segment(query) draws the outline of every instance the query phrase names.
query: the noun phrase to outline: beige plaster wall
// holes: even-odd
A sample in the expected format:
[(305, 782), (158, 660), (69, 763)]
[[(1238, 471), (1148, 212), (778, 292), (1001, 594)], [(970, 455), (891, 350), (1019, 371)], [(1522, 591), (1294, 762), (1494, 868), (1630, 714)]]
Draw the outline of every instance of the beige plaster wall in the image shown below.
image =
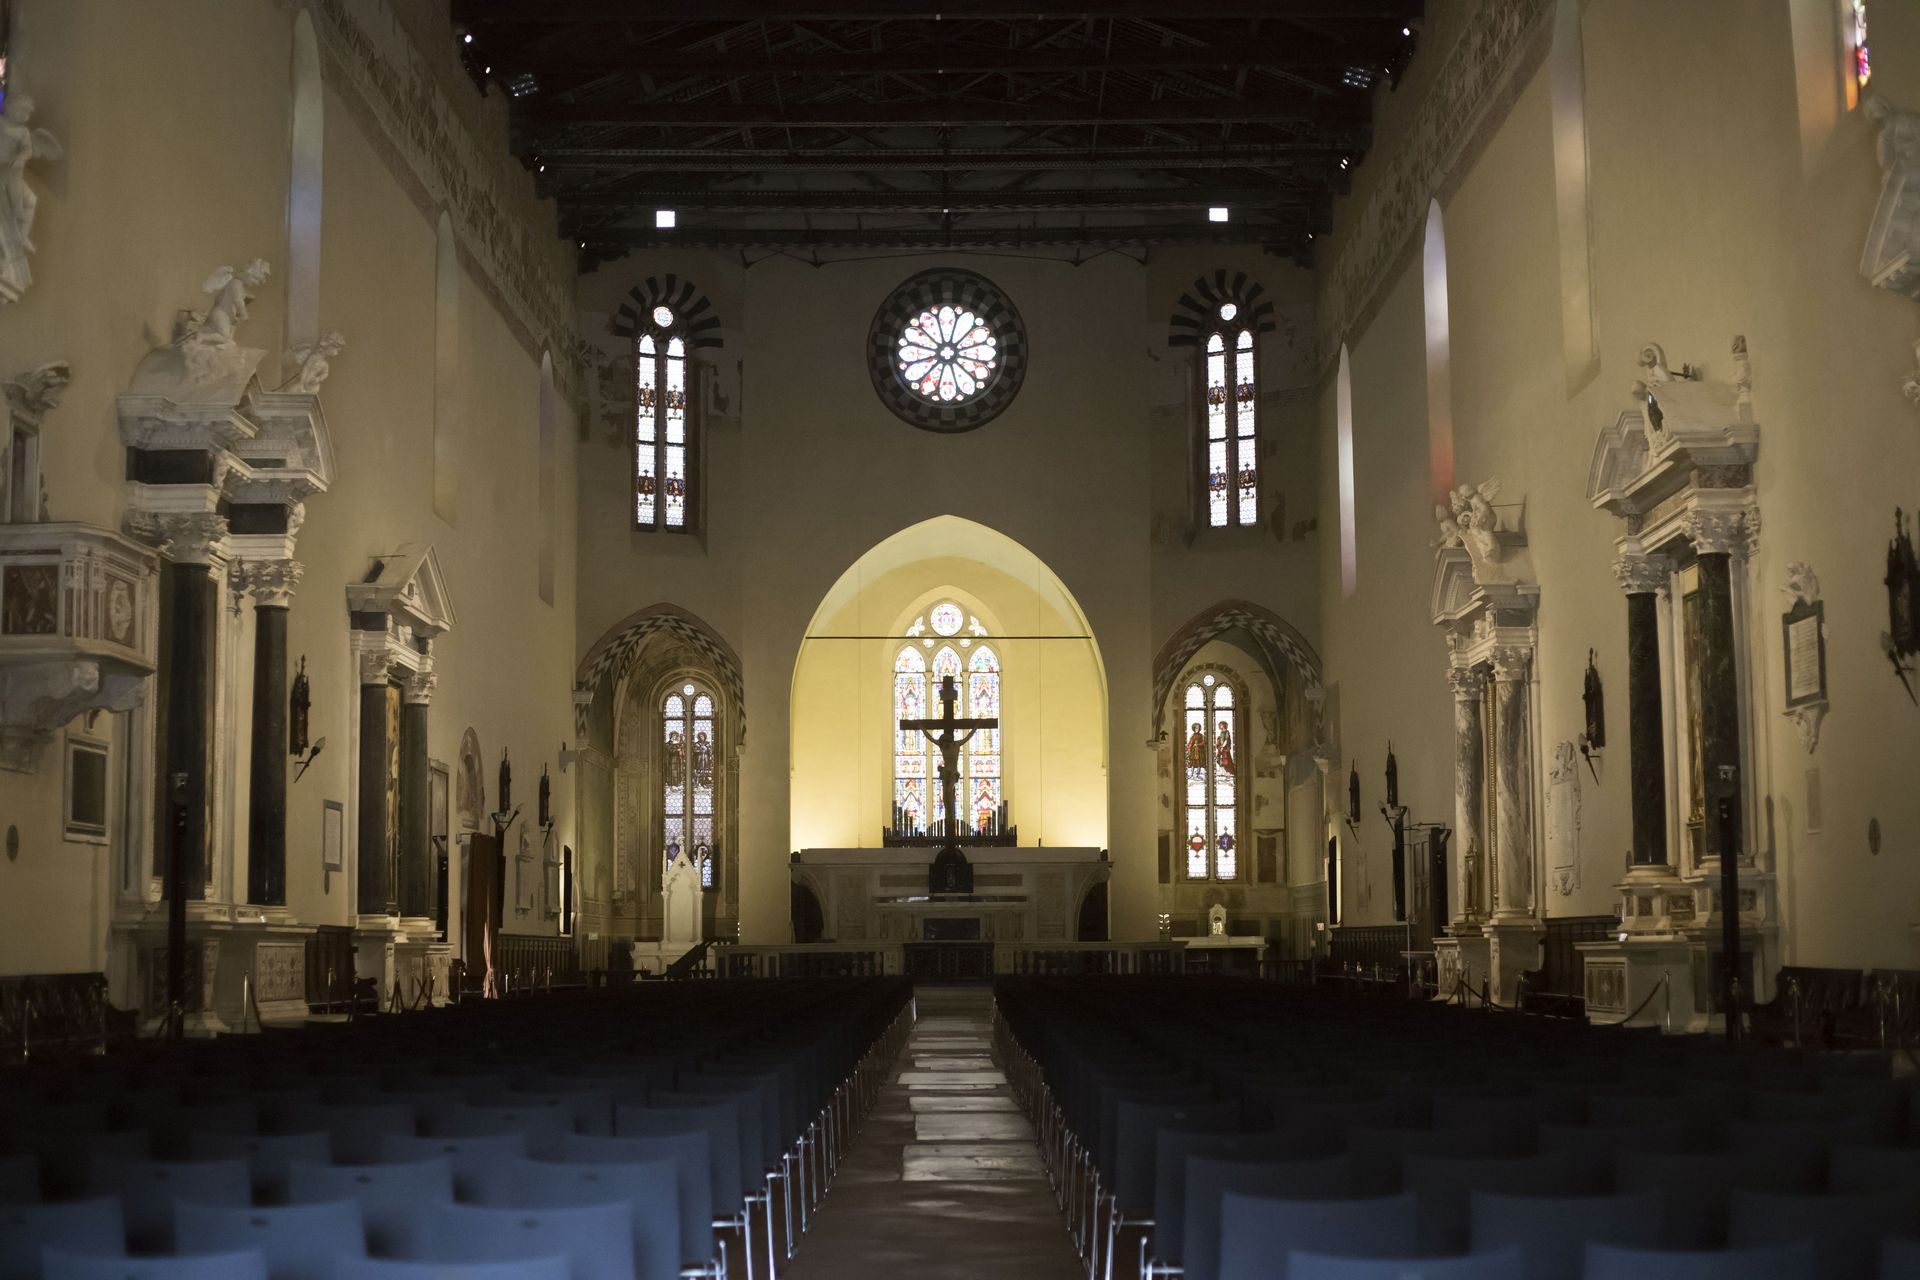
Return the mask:
[[(1803, 155), (1801, 101), (1824, 103), (1841, 92), (1838, 41), (1809, 50), (1807, 32), (1832, 34), (1798, 4), (1648, 3), (1585, 6), (1583, 35), (1600, 373), (1570, 395), (1562, 353), (1550, 110), (1544, 71), (1527, 82), (1475, 161), (1442, 192), (1449, 259), (1455, 471), (1462, 481), (1499, 477), (1503, 501), (1521, 501), (1541, 590), (1536, 693), (1543, 751), (1581, 731), (1581, 681), (1591, 647), (1606, 685), (1610, 743), (1598, 783), (1584, 773), (1581, 888), (1566, 898), (1542, 888), (1550, 915), (1608, 912), (1629, 841), (1624, 603), (1610, 572), (1620, 522), (1586, 503), (1586, 474), (1597, 434), (1626, 407), (1635, 354), (1647, 340), (1725, 380), (1731, 336), (1746, 334), (1752, 355), (1761, 529), (1745, 622), (1757, 646), (1743, 678), (1753, 700), (1761, 856), (1780, 874), (1788, 963), (1910, 966), (1920, 903), (1920, 872), (1907, 856), (1920, 816), (1910, 766), (1920, 755), (1920, 719), (1878, 650), (1887, 610), (1881, 581), (1893, 507), (1920, 504), (1920, 432), (1899, 389), (1920, 325), (1913, 303), (1871, 287), (1856, 268), (1880, 179), (1864, 112), (1812, 114)], [(1390, 273), (1375, 311), (1343, 336), (1352, 351), (1359, 589), (1342, 596), (1336, 538), (1321, 541), (1320, 614), (1343, 762), (1358, 757), (1366, 807), (1375, 804), (1387, 738), (1398, 751), (1403, 796), (1418, 820), (1451, 820), (1451, 715), (1443, 646), (1427, 615), (1434, 534), (1424, 470), (1426, 431), (1422, 289), (1417, 252)], [(1811, 757), (1783, 715), (1779, 619), (1788, 562), (1812, 563), (1827, 598), (1831, 715)], [(1414, 71), (1397, 94), (1381, 94), (1378, 140), (1320, 262), (1335, 260), (1469, 6), (1434, 3)], [(1920, 98), (1920, 17), (1907, 5), (1873, 4), (1874, 92), (1900, 103)], [(1332, 361), (1320, 395), (1322, 509), (1335, 519)], [(1345, 850), (1349, 880), (1385, 883), (1387, 849), (1363, 831)], [(1348, 922), (1386, 920), (1385, 895), (1366, 908), (1350, 883)], [(1821, 829), (1808, 830), (1808, 788), (1819, 786)], [(1866, 848), (1870, 818), (1887, 834), (1877, 859)]]
[[(848, 566), (895, 533), (938, 515), (956, 515), (1005, 535), (1056, 576), (1083, 612), (1105, 673), (1105, 813), (1067, 830), (1104, 833), (1114, 858), (1113, 925), (1116, 937), (1150, 937), (1155, 889), (1156, 774), (1150, 736), (1152, 655), (1188, 617), (1226, 597), (1254, 599), (1313, 636), (1312, 534), (1293, 541), (1290, 523), (1312, 517), (1310, 403), (1279, 397), (1269, 408), (1270, 470), (1287, 496), (1288, 541), (1263, 530), (1225, 539), (1185, 540), (1185, 437), (1191, 367), (1164, 345), (1177, 298), (1203, 270), (1239, 268), (1295, 303), (1311, 298), (1310, 278), (1277, 258), (1226, 251), (1158, 255), (1146, 266), (1111, 254), (1080, 265), (1006, 257), (929, 257), (810, 265), (780, 256), (746, 266), (723, 255), (653, 253), (606, 265), (581, 280), (582, 332), (611, 354), (623, 345), (604, 331), (614, 307), (643, 279), (675, 273), (710, 298), (723, 323), (724, 348), (705, 357), (720, 372), (730, 420), (706, 433), (708, 514), (703, 538), (632, 532), (628, 498), (629, 444), (620, 423), (592, 423), (580, 466), (580, 651), (636, 608), (665, 601), (695, 612), (741, 654), (748, 725), (741, 759), (742, 937), (754, 942), (788, 937), (785, 856), (797, 845), (801, 769), (795, 668), (810, 620)], [(948, 262), (988, 274), (1016, 303), (1029, 333), (1032, 357), (1023, 391), (1000, 418), (970, 434), (942, 437), (910, 428), (882, 406), (868, 379), (863, 343), (874, 309), (909, 274)], [(1080, 812), (1079, 792), (1091, 750), (1077, 745), (1041, 786), (1019, 791), (1012, 814), (1025, 836), (1036, 818), (1050, 831), (1059, 811)], [(834, 804), (872, 791), (864, 812), (834, 822), (868, 841), (891, 813), (872, 767), (841, 787)], [(1262, 342), (1262, 371), (1286, 365), (1278, 342)], [(917, 589), (931, 593), (954, 578), (929, 569)]]
[[(290, 655), (306, 658), (313, 696), (311, 735), (329, 745), (289, 794), (289, 907), (302, 923), (346, 923), (353, 907), (352, 874), (323, 878), (319, 845), (322, 800), (352, 800), (354, 674), (349, 663), (345, 587), (364, 573), (370, 557), (409, 542), (436, 545), (459, 621), (438, 648), (429, 755), (452, 766), (464, 728), (477, 729), (490, 772), (510, 747), (521, 795), (531, 802), (540, 767), (573, 732), (569, 700), (575, 629), (573, 504), (562, 501), (556, 517), (557, 590), (552, 605), (538, 598), (539, 359), (469, 271), (462, 280), (459, 365), (467, 409), (459, 427), (460, 525), (433, 516), (429, 476), (434, 356), (434, 211), (397, 169), (390, 141), (373, 135), (330, 76), (325, 101), (320, 321), (349, 339), (321, 395), (339, 469), (331, 492), (310, 499), (296, 554), (306, 571), (291, 608)], [(201, 0), (164, 6), (33, 0), (15, 6), (14, 85), (37, 96), (38, 117), (68, 148), (65, 160), (36, 167), (32, 182), (40, 197), (33, 287), (20, 303), (0, 309), (0, 373), (10, 376), (52, 358), (71, 361), (74, 379), (42, 438), (54, 517), (118, 529), (126, 506), (114, 400), (145, 350), (168, 337), (177, 308), (205, 305), (198, 286), (215, 266), (264, 257), (276, 268), (238, 331), (242, 343), (267, 349), (262, 380), (281, 381), (294, 6), (267, 0)], [(21, 858), (0, 868), (0, 972), (99, 969), (124, 858), (146, 859), (121, 833), (110, 850), (59, 839), (60, 770), (58, 739), (36, 775), (0, 774), (0, 825), (22, 829)], [(216, 864), (245, 896), (247, 726), (251, 688), (251, 606), (228, 623), (235, 772), (231, 805), (215, 818)], [(562, 405), (555, 460), (560, 493), (572, 492), (577, 442), (571, 411)], [(474, 99), (466, 117), (504, 149), (499, 108), (451, 75), (444, 82)], [(556, 843), (572, 843), (571, 788), (556, 784)], [(544, 913), (513, 919), (508, 930), (552, 932)], [(452, 59), (437, 43), (427, 56)]]

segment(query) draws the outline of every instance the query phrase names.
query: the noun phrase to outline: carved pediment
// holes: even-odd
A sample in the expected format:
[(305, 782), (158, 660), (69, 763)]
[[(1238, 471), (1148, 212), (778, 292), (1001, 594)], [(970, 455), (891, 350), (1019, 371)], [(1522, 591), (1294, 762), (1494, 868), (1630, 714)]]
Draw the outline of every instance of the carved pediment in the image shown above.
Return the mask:
[(408, 544), (393, 553), (373, 558), (364, 579), (347, 587), (348, 607), (355, 613), (386, 613), (416, 634), (430, 639), (453, 628), (456, 617), (434, 547)]
[(1757, 459), (1759, 431), (1751, 412), (1751, 379), (1744, 338), (1733, 339), (1731, 381), (1710, 381), (1688, 369), (1672, 374), (1658, 345), (1645, 344), (1639, 362), (1641, 374), (1630, 386), (1630, 406), (1598, 434), (1590, 464), (1587, 489), (1591, 504), (1624, 517), (1640, 515), (1696, 480), (1703, 469), (1711, 469), (1715, 487), (1744, 487), (1743, 471)]
[(1478, 605), (1478, 586), (1473, 577), (1471, 559), (1463, 547), (1442, 547), (1437, 554), (1429, 614), (1437, 625), (1457, 621), (1471, 613)]

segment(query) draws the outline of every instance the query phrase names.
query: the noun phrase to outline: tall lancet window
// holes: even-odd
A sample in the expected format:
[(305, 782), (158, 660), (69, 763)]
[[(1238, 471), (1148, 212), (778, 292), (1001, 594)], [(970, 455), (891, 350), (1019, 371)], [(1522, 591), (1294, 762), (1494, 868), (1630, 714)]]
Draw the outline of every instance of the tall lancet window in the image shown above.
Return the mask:
[(1233, 687), (1211, 672), (1194, 678), (1186, 687), (1184, 698), (1184, 755), (1186, 824), (1187, 878), (1193, 880), (1231, 880), (1237, 878), (1239, 735), (1238, 703)]
[(718, 749), (715, 696), (701, 685), (689, 681), (671, 689), (663, 699), (661, 721), (662, 743), (662, 873), (684, 852), (697, 871), (703, 886), (711, 889), (716, 883), (717, 855), (715, 828)]
[[(893, 829), (904, 836), (937, 832), (946, 815), (939, 775), (941, 752), (923, 731), (898, 729), (898, 720), (941, 717), (940, 689), (944, 677), (952, 676), (956, 687), (956, 718), (1002, 718), (1002, 671), (999, 657), (980, 621), (949, 600), (936, 605), (907, 628), (907, 642), (898, 650), (893, 672), (894, 748)], [(965, 827), (975, 835), (998, 834), (1005, 826), (1001, 728), (976, 730), (961, 751), (955, 793)]]
[(694, 450), (688, 417), (688, 373), (685, 336), (679, 330), (679, 320), (672, 309), (662, 304), (651, 309), (650, 324), (636, 339), (635, 527), (644, 530), (684, 531), (693, 528)]
[(1239, 310), (1234, 302), (1221, 303), (1205, 345), (1204, 380), (1206, 432), (1203, 474), (1209, 527), (1219, 528), (1257, 525), (1259, 508), (1256, 350), (1253, 329), (1235, 326)]

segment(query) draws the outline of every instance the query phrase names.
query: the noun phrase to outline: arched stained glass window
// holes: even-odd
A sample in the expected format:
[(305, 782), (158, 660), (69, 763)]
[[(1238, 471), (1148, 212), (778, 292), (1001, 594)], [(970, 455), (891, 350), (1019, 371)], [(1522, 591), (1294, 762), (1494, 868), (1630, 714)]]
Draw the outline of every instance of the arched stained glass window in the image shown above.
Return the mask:
[[(902, 835), (937, 834), (947, 818), (939, 775), (941, 753), (923, 731), (898, 729), (898, 720), (940, 717), (942, 679), (953, 678), (956, 692), (955, 717), (1000, 719), (1002, 714), (1002, 669), (996, 649), (987, 640), (987, 629), (958, 605), (944, 601), (917, 618), (907, 629), (908, 642), (898, 650), (893, 670), (894, 752), (893, 830)], [(961, 750), (955, 793), (966, 829), (976, 835), (997, 834), (1006, 827), (1001, 728), (974, 731)]]
[(1203, 370), (1206, 431), (1203, 469), (1208, 525), (1215, 528), (1256, 525), (1259, 518), (1258, 434), (1258, 401), (1255, 336), (1252, 328), (1235, 326), (1240, 310), (1234, 302), (1224, 302), (1215, 310), (1214, 327), (1207, 335)]
[(1238, 705), (1233, 688), (1213, 673), (1206, 673), (1192, 680), (1185, 689), (1183, 709), (1187, 879), (1237, 879), (1238, 805)]
[(651, 324), (636, 337), (635, 527), (644, 530), (684, 531), (692, 527), (694, 447), (688, 420), (688, 367), (685, 337), (678, 331), (679, 319), (671, 308), (657, 305), (649, 315)]
[(718, 751), (716, 698), (701, 685), (688, 681), (668, 691), (662, 704), (662, 860), (663, 874), (683, 852), (698, 872), (703, 886), (711, 889), (715, 885), (718, 860), (715, 833)]

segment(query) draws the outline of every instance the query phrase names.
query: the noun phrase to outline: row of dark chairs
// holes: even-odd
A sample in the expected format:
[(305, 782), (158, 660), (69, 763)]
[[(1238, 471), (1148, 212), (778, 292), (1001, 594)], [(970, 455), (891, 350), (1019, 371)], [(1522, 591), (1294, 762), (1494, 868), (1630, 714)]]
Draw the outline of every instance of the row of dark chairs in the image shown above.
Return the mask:
[(409, 1275), (644, 1280), (774, 1278), (806, 1229), (911, 1022), (911, 987), (897, 979), (649, 984), (455, 1007), (179, 1045), (140, 1042), (101, 1056), (0, 1071), (0, 1280), (188, 1275), (299, 1280)]
[(1420, 1003), (1357, 1000), (1322, 990), (1219, 978), (1002, 979), (996, 986), (996, 1034), (1018, 1096), (1035, 1123), (1059, 1201), (1092, 1280), (1111, 1280), (1123, 1259), (1145, 1280), (1181, 1274), (1187, 1280), (1512, 1275), (1532, 1280), (1730, 1276), (1852, 1280), (1919, 1275), (1920, 1098), (1886, 1055), (1727, 1048), (1722, 1042)]

